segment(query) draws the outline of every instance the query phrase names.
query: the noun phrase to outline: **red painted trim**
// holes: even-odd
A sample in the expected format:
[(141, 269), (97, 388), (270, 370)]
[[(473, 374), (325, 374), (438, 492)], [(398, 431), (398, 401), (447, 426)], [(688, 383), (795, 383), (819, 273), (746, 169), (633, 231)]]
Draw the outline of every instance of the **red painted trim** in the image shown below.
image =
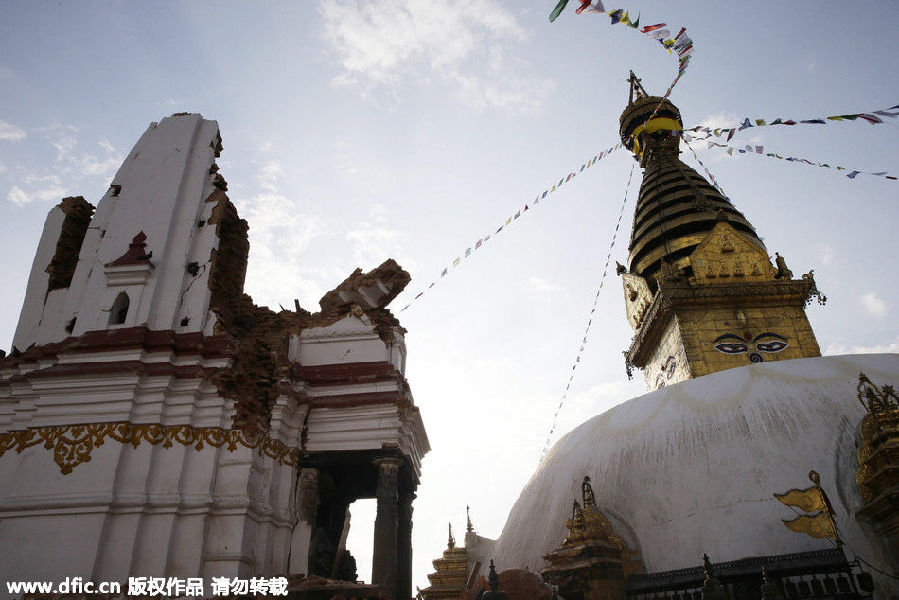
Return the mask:
[(348, 394), (336, 396), (320, 397), (310, 398), (310, 404), (312, 408), (339, 408), (363, 406), (379, 404), (393, 404), (398, 405), (404, 401), (403, 397), (397, 392), (373, 392), (369, 393)]
[(77, 354), (141, 349), (148, 353), (161, 352), (173, 352), (177, 357), (194, 356), (210, 359), (228, 358), (236, 354), (236, 342), (228, 335), (218, 335), (206, 337), (200, 332), (178, 334), (170, 330), (150, 330), (144, 326), (89, 331), (78, 337), (71, 337), (57, 343), (31, 347), (16, 358), (10, 357), (0, 360), (1, 366), (13, 366), (24, 363), (57, 359), (60, 354), (72, 353)]
[(163, 363), (145, 363), (138, 361), (116, 361), (112, 362), (92, 362), (69, 364), (57, 364), (44, 369), (29, 372), (11, 377), (8, 381), (13, 382), (38, 379), (71, 377), (80, 376), (98, 376), (120, 374), (132, 374), (138, 376), (171, 376), (178, 379), (203, 379), (215, 372), (216, 368), (206, 368), (194, 365), (177, 366), (167, 362)]
[(297, 366), (297, 374), (305, 381), (312, 385), (334, 385), (354, 383), (386, 381), (394, 381), (401, 380), (402, 376), (399, 372), (391, 363), (384, 361), (377, 362), (361, 362), (306, 366)]

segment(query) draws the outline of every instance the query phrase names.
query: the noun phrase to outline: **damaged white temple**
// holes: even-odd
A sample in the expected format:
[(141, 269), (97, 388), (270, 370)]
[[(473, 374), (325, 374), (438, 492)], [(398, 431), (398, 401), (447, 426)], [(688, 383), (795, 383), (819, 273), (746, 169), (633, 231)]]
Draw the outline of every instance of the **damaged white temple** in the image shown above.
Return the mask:
[(82, 198), (66, 198), (50, 212), (35, 257), (11, 354), (0, 360), (0, 557), (0, 580), (59, 580), (66, 576), (122, 582), (130, 575), (175, 577), (304, 574), (354, 581), (354, 561), (345, 548), (348, 505), (358, 498), (378, 497), (373, 578), (388, 598), (411, 598), (411, 507), (429, 441), (405, 375), (405, 331), (385, 306), (409, 283), (409, 275), (391, 259), (365, 275), (359, 270), (322, 298), (320, 312), (268, 310), (242, 293), (249, 247), (246, 223), (237, 214), (215, 160), (222, 148), (217, 122), (181, 113), (152, 124), (131, 151), (96, 209)]

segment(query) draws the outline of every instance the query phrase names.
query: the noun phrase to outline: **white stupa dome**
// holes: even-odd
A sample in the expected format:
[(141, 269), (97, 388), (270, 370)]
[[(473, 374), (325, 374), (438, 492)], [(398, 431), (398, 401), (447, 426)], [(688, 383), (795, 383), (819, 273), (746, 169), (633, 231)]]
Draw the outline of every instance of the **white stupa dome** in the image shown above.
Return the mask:
[(560, 545), (567, 532), (564, 524), (574, 499), (580, 499), (580, 484), (585, 475), (591, 476), (598, 506), (631, 548), (639, 550), (645, 569), (651, 573), (697, 566), (706, 552), (715, 562), (833, 548), (833, 542), (792, 532), (780, 523), (797, 515), (771, 495), (809, 486), (808, 471), (816, 470), (836, 512), (836, 521), (850, 561), (855, 553), (887, 571), (884, 551), (869, 525), (856, 521), (854, 514), (864, 504), (856, 485), (858, 424), (866, 412), (857, 399), (858, 374), (863, 371), (876, 385), (899, 384), (899, 354), (872, 354), (822, 357), (747, 365), (689, 380), (632, 399), (579, 425), (556, 444), (519, 496), (491, 553), (499, 569), (519, 567), (538, 571), (548, 563), (541, 557)]

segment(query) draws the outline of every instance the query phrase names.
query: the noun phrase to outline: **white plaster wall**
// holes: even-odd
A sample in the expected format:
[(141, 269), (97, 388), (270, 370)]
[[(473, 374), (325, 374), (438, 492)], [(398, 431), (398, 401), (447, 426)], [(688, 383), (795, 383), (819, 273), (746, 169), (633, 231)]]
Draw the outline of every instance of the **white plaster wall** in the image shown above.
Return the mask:
[[(131, 302), (126, 325), (146, 324), (153, 329), (172, 329), (180, 332), (203, 331), (207, 319), (209, 262), (212, 250), (219, 243), (213, 226), (197, 227), (199, 221), (208, 221), (214, 205), (204, 202), (214, 190), (210, 168), (213, 163), (218, 134), (218, 124), (194, 114), (169, 117), (151, 125), (134, 147), (115, 176), (113, 183), (122, 187), (118, 196), (112, 196), (112, 189), (100, 200), (85, 237), (71, 287), (51, 293), (44, 307), (47, 277), (44, 270), (52, 257), (64, 214), (55, 207), (48, 217), (35, 260), (14, 344), (22, 351), (33, 343), (44, 344), (59, 341), (70, 335), (63, 328), (73, 317), (77, 317), (73, 335), (108, 327), (109, 310), (116, 295), (125, 289)], [(144, 284), (125, 287), (110, 285), (103, 266), (125, 254), (133, 237), (141, 230), (147, 235), (146, 250), (154, 252), (151, 261), (155, 267)], [(192, 276), (184, 269), (189, 262), (197, 262), (201, 269), (196, 276)], [(187, 326), (179, 325), (184, 317), (190, 318)]]
[(326, 327), (313, 327), (305, 329), (297, 336), (293, 336), (289, 358), (305, 366), (362, 362), (391, 362), (399, 360), (404, 349), (402, 335), (393, 346), (397, 346), (399, 351), (395, 352), (380, 338), (371, 320), (364, 314), (358, 316), (348, 313), (346, 316)]
[(807, 475), (814, 468), (835, 507), (837, 524), (848, 549), (888, 572), (882, 549), (870, 531), (852, 515), (863, 504), (855, 483), (855, 432), (864, 412), (855, 395), (860, 370), (878, 384), (899, 384), (899, 354), (878, 354), (823, 357), (749, 365), (682, 382), (635, 398), (593, 418), (563, 437), (553, 448), (514, 504), (494, 551), (498, 569), (526, 566), (535, 571), (546, 565), (541, 557), (562, 543), (572, 500), (580, 497), (580, 484), (585, 474), (591, 476), (599, 507), (611, 518), (614, 530), (639, 549), (648, 572), (663, 571), (700, 565), (705, 552), (716, 562), (755, 556), (791, 553), (831, 547), (831, 542), (790, 532), (779, 521), (796, 517), (792, 511), (772, 497), (772, 493), (810, 486)]
[[(643, 372), (648, 390), (653, 391), (662, 387), (690, 379), (690, 372), (685, 349), (677, 316), (672, 316), (666, 325), (659, 341), (648, 360)], [(669, 357), (673, 357), (676, 365), (673, 373), (669, 378), (666, 367)]]
[[(291, 533), (296, 525), (295, 470), (240, 445), (235, 451), (205, 445), (201, 449), (176, 443), (171, 447), (142, 443), (136, 448), (108, 438), (91, 452), (91, 458), (63, 476), (50, 451), (39, 444), (20, 453), (6, 452), (0, 460), (0, 557), (0, 580), (59, 580), (68, 575), (95, 580), (126, 581), (129, 575), (170, 577), (275, 575), (287, 571)], [(297, 446), (304, 413), (290, 398), (279, 399), (279, 437)], [(0, 598), (9, 597), (3, 587)]]
[(13, 345), (20, 350), (25, 350), (36, 341), (37, 331), (40, 326), (44, 311), (44, 300), (49, 281), (49, 274), (45, 271), (53, 257), (65, 217), (63, 210), (58, 207), (53, 207), (48, 214), (33, 262), (26, 289), (25, 297), (13, 341)]

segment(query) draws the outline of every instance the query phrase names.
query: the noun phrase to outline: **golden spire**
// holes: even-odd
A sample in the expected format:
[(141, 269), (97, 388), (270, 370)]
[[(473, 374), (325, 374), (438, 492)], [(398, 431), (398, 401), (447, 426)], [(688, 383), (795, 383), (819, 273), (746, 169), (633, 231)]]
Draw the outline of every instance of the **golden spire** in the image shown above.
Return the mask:
[(455, 541), (452, 530), (452, 526), (451, 523), (448, 523), (448, 544), (447, 549), (451, 549), (455, 548)]
[(749, 222), (721, 192), (679, 158), (680, 133), (683, 125), (679, 108), (666, 98), (647, 95), (638, 78), (631, 71), (631, 101), (620, 116), (620, 136), (625, 146), (630, 149), (645, 170), (635, 213), (630, 245), (629, 271), (646, 278), (653, 289), (664, 264), (670, 263), (674, 271), (689, 267), (688, 257), (720, 220), (724, 220), (764, 250), (764, 245)]
[(466, 507), (466, 516), (467, 520), (466, 531), (470, 533), (474, 531), (472, 523), (470, 517), (470, 508), (467, 504)]

